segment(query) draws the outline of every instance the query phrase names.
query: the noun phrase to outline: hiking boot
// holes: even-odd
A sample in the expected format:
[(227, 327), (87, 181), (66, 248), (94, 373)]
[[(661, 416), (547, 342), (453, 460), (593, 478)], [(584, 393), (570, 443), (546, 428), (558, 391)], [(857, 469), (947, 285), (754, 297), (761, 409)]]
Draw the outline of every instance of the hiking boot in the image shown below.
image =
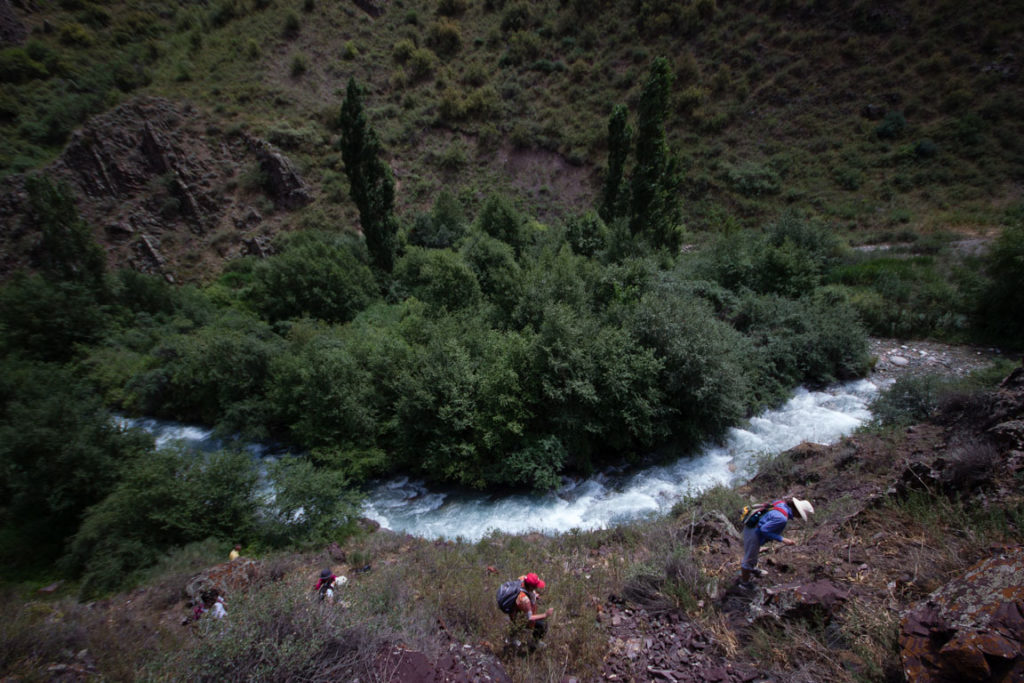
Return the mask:
[(738, 581), (736, 585), (742, 590), (750, 591), (755, 589), (755, 585), (751, 582), (743, 581)]
[(757, 577), (761, 577), (762, 578), (768, 576), (768, 571), (760, 568), (752, 569), (752, 573)]

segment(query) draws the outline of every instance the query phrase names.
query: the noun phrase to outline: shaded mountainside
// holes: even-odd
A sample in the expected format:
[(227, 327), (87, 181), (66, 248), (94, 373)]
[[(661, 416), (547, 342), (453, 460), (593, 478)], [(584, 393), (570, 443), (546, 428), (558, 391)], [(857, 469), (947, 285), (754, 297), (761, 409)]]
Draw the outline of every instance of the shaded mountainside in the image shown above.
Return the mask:
[[(368, 117), (380, 135), (397, 182), (397, 206), (409, 222), (444, 189), (453, 192), (471, 214), (495, 191), (522, 201), (537, 220), (554, 222), (594, 206), (601, 192), (608, 152), (608, 116), (617, 102), (635, 109), (652, 59), (668, 57), (674, 82), (666, 127), (668, 142), (678, 156), (685, 228), (697, 232), (761, 226), (786, 209), (796, 209), (849, 231), (852, 241), (870, 241), (901, 233), (954, 230), (971, 237), (996, 233), (1020, 197), (1022, 177), (1021, 15), (1015, 2), (992, 3), (965, 13), (959, 3), (889, 2), (599, 2), (278, 2), (227, 0), (215, 3), (0, 3), (6, 95), (0, 103), (0, 170), (4, 175), (42, 168), (60, 154), (55, 172), (97, 173), (95, 151), (105, 167), (132, 166), (124, 143), (139, 137), (139, 96), (168, 98), (152, 122), (155, 135), (166, 136), (173, 113), (176, 167), (154, 167), (102, 201), (90, 179), (77, 186), (84, 210), (118, 265), (154, 269), (162, 257), (165, 271), (180, 280), (207, 279), (256, 236), (302, 225), (357, 229), (334, 137), (340, 95), (349, 77), (366, 86)], [(300, 211), (264, 194), (251, 140), (273, 142), (302, 171), (312, 202)], [(8, 237), (5, 252), (24, 245)], [(17, 180), (2, 193), (17, 193)]]
[[(476, 544), (419, 539), (369, 527), (367, 535), (316, 553), (225, 563), (196, 574), (170, 574), (146, 587), (87, 607), (65, 606), (64, 624), (102, 622), (109, 638), (140, 637), (154, 649), (142, 657), (158, 679), (169, 676), (168, 661), (186, 670), (251, 672), (262, 665), (284, 677), (288, 663), (277, 649), (292, 635), (311, 639), (302, 680), (376, 679), (411, 681), (473, 680), (560, 681), (633, 680), (696, 681), (1015, 681), (1024, 673), (1024, 491), (1024, 368), (1017, 368), (995, 392), (948, 398), (932, 421), (897, 432), (861, 432), (832, 446), (802, 445), (766, 463), (756, 477), (737, 491), (710, 493), (677, 507), (669, 517), (603, 531), (517, 538), (496, 535)], [(733, 504), (770, 498), (783, 492), (812, 499), (817, 511), (807, 526), (794, 522), (785, 534), (799, 541), (795, 547), (765, 547), (760, 565), (769, 572), (751, 591), (735, 585), (742, 546)], [(544, 649), (529, 651), (493, 604), (493, 591), (504, 576), (518, 570), (509, 552), (522, 552), (549, 581), (543, 604), (556, 608)], [(112, 662), (101, 635), (87, 643), (80, 638), (75, 646), (36, 665), (74, 681), (105, 673)], [(229, 620), (179, 626), (199, 591), (215, 586), (228, 596)], [(336, 605), (317, 604), (310, 593), (311, 580), (325, 564), (350, 578)], [(36, 602), (34, 614), (51, 614), (60, 603)], [(67, 637), (66, 626), (41, 625)]]

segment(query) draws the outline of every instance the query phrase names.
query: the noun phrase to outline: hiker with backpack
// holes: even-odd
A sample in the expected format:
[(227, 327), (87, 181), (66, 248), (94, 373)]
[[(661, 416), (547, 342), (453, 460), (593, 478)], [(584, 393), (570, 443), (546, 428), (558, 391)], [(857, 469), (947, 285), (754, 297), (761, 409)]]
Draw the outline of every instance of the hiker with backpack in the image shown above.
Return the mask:
[(348, 580), (346, 576), (335, 576), (330, 568), (325, 568), (321, 572), (314, 590), (316, 591), (320, 601), (325, 601), (330, 604), (334, 604), (335, 590), (346, 584)]
[(768, 574), (764, 569), (757, 569), (759, 548), (770, 541), (776, 541), (788, 546), (795, 545), (795, 540), (782, 536), (789, 520), (796, 514), (805, 522), (814, 511), (812, 504), (808, 501), (793, 497), (788, 499), (781, 499), (744, 508), (742, 517), (743, 527), (743, 542), (744, 552), (741, 567), (741, 576), (737, 585), (745, 590), (754, 588), (752, 581), (755, 576), (762, 577)]
[(521, 614), (525, 615), (524, 627), (532, 630), (535, 645), (539, 643), (547, 628), (547, 619), (553, 615), (553, 609), (549, 608), (543, 612), (538, 612), (539, 592), (546, 587), (545, 582), (539, 578), (537, 574), (532, 572), (513, 580), (504, 583), (498, 588), (497, 599), (498, 607), (509, 616), (510, 620), (517, 624), (517, 617)]

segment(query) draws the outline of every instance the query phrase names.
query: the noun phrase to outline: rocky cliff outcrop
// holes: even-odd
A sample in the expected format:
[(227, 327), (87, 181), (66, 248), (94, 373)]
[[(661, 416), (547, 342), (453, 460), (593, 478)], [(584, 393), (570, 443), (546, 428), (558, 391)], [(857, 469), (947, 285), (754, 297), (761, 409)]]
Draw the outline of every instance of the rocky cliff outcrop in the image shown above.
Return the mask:
[[(251, 253), (267, 254), (268, 236), (283, 228), (280, 213), (299, 208), (311, 202), (313, 193), (289, 159), (267, 142), (242, 134), (222, 133), (196, 109), (158, 97), (140, 97), (92, 119), (73, 135), (63, 154), (46, 171), (69, 185), (77, 196), (80, 213), (97, 230), (96, 239), (106, 247), (109, 265), (164, 275), (168, 280), (193, 279), (218, 268), (218, 260)], [(8, 228), (0, 236), (0, 246), (5, 254), (1, 276), (26, 263), (22, 255), (31, 248), (32, 236), (19, 229), (25, 206), (23, 181), (17, 177), (4, 179), (0, 217)]]

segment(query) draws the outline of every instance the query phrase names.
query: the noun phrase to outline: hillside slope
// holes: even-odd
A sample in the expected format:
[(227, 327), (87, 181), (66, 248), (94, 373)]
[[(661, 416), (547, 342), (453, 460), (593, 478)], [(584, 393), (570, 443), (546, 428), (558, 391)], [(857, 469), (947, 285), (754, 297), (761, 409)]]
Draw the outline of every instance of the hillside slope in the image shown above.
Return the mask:
[[(207, 548), (205, 557), (182, 553), (136, 591), (84, 606), (59, 596), (73, 586), (26, 599), (7, 596), (10, 620), (0, 632), (6, 654), (0, 672), (29, 677), (60, 672), (69, 681), (92, 677), (174, 679), (183, 672), (212, 677), (329, 680), (364, 678), (412, 681), (481, 676), (489, 680), (868, 681), (931, 680), (1016, 680), (1023, 668), (1024, 625), (1013, 608), (1023, 595), (1024, 500), (1019, 484), (1024, 467), (1024, 375), (1019, 367), (995, 391), (950, 396), (930, 421), (904, 430), (865, 430), (830, 447), (804, 444), (765, 464), (754, 480), (735, 490), (715, 489), (679, 505), (670, 516), (600, 531), (520, 537), (495, 534), (477, 543), (430, 541), (367, 527), (363, 536), (313, 552), (242, 560), (209, 567), (202, 562), (227, 549)], [(738, 505), (784, 494), (810, 498), (817, 509), (808, 525), (794, 522), (786, 533), (797, 546), (764, 548), (760, 564), (769, 572), (752, 591), (734, 585), (741, 546), (733, 520)], [(539, 572), (549, 584), (542, 603), (555, 609), (546, 648), (529, 650), (492, 603), (499, 582), (529, 569)], [(227, 594), (229, 618), (187, 623), (191, 597), (214, 585)], [(309, 589), (323, 565), (349, 578), (335, 606), (318, 603)]]
[[(1019, 201), (1024, 168), (1019, 42), (1024, 37), (1019, 2), (991, 3), (968, 12), (955, 2), (746, 2), (468, 2), (463, 0), (342, 3), (221, 0), (209, 6), (144, 2), (105, 3), (65, 0), (56, 4), (4, 3), (0, 161), (5, 174), (48, 164), (87, 118), (139, 93), (165, 96), (180, 109), (195, 107), (205, 120), (204, 129), (184, 130), (183, 135), (216, 141), (239, 134), (266, 140), (288, 154), (311, 189), (313, 202), (297, 213), (266, 200), (257, 206), (267, 234), (295, 225), (356, 227), (333, 130), (345, 85), (351, 77), (368, 88), (367, 104), (398, 180), (398, 207), (408, 217), (429, 207), (441, 188), (455, 192), (471, 215), (490, 192), (515, 196), (540, 220), (552, 220), (593, 206), (603, 180), (608, 116), (616, 102), (635, 107), (653, 57), (668, 56), (675, 80), (668, 137), (681, 162), (685, 226), (694, 231), (757, 225), (789, 207), (823, 218), (861, 242), (901, 231), (953, 230), (971, 234), (998, 229), (1005, 209)], [(233, 156), (228, 175), (253, 176), (252, 164)], [(104, 226), (117, 214), (113, 206), (89, 218)], [(161, 185), (154, 184), (151, 201), (161, 202)], [(237, 242), (229, 229), (218, 242)]]

